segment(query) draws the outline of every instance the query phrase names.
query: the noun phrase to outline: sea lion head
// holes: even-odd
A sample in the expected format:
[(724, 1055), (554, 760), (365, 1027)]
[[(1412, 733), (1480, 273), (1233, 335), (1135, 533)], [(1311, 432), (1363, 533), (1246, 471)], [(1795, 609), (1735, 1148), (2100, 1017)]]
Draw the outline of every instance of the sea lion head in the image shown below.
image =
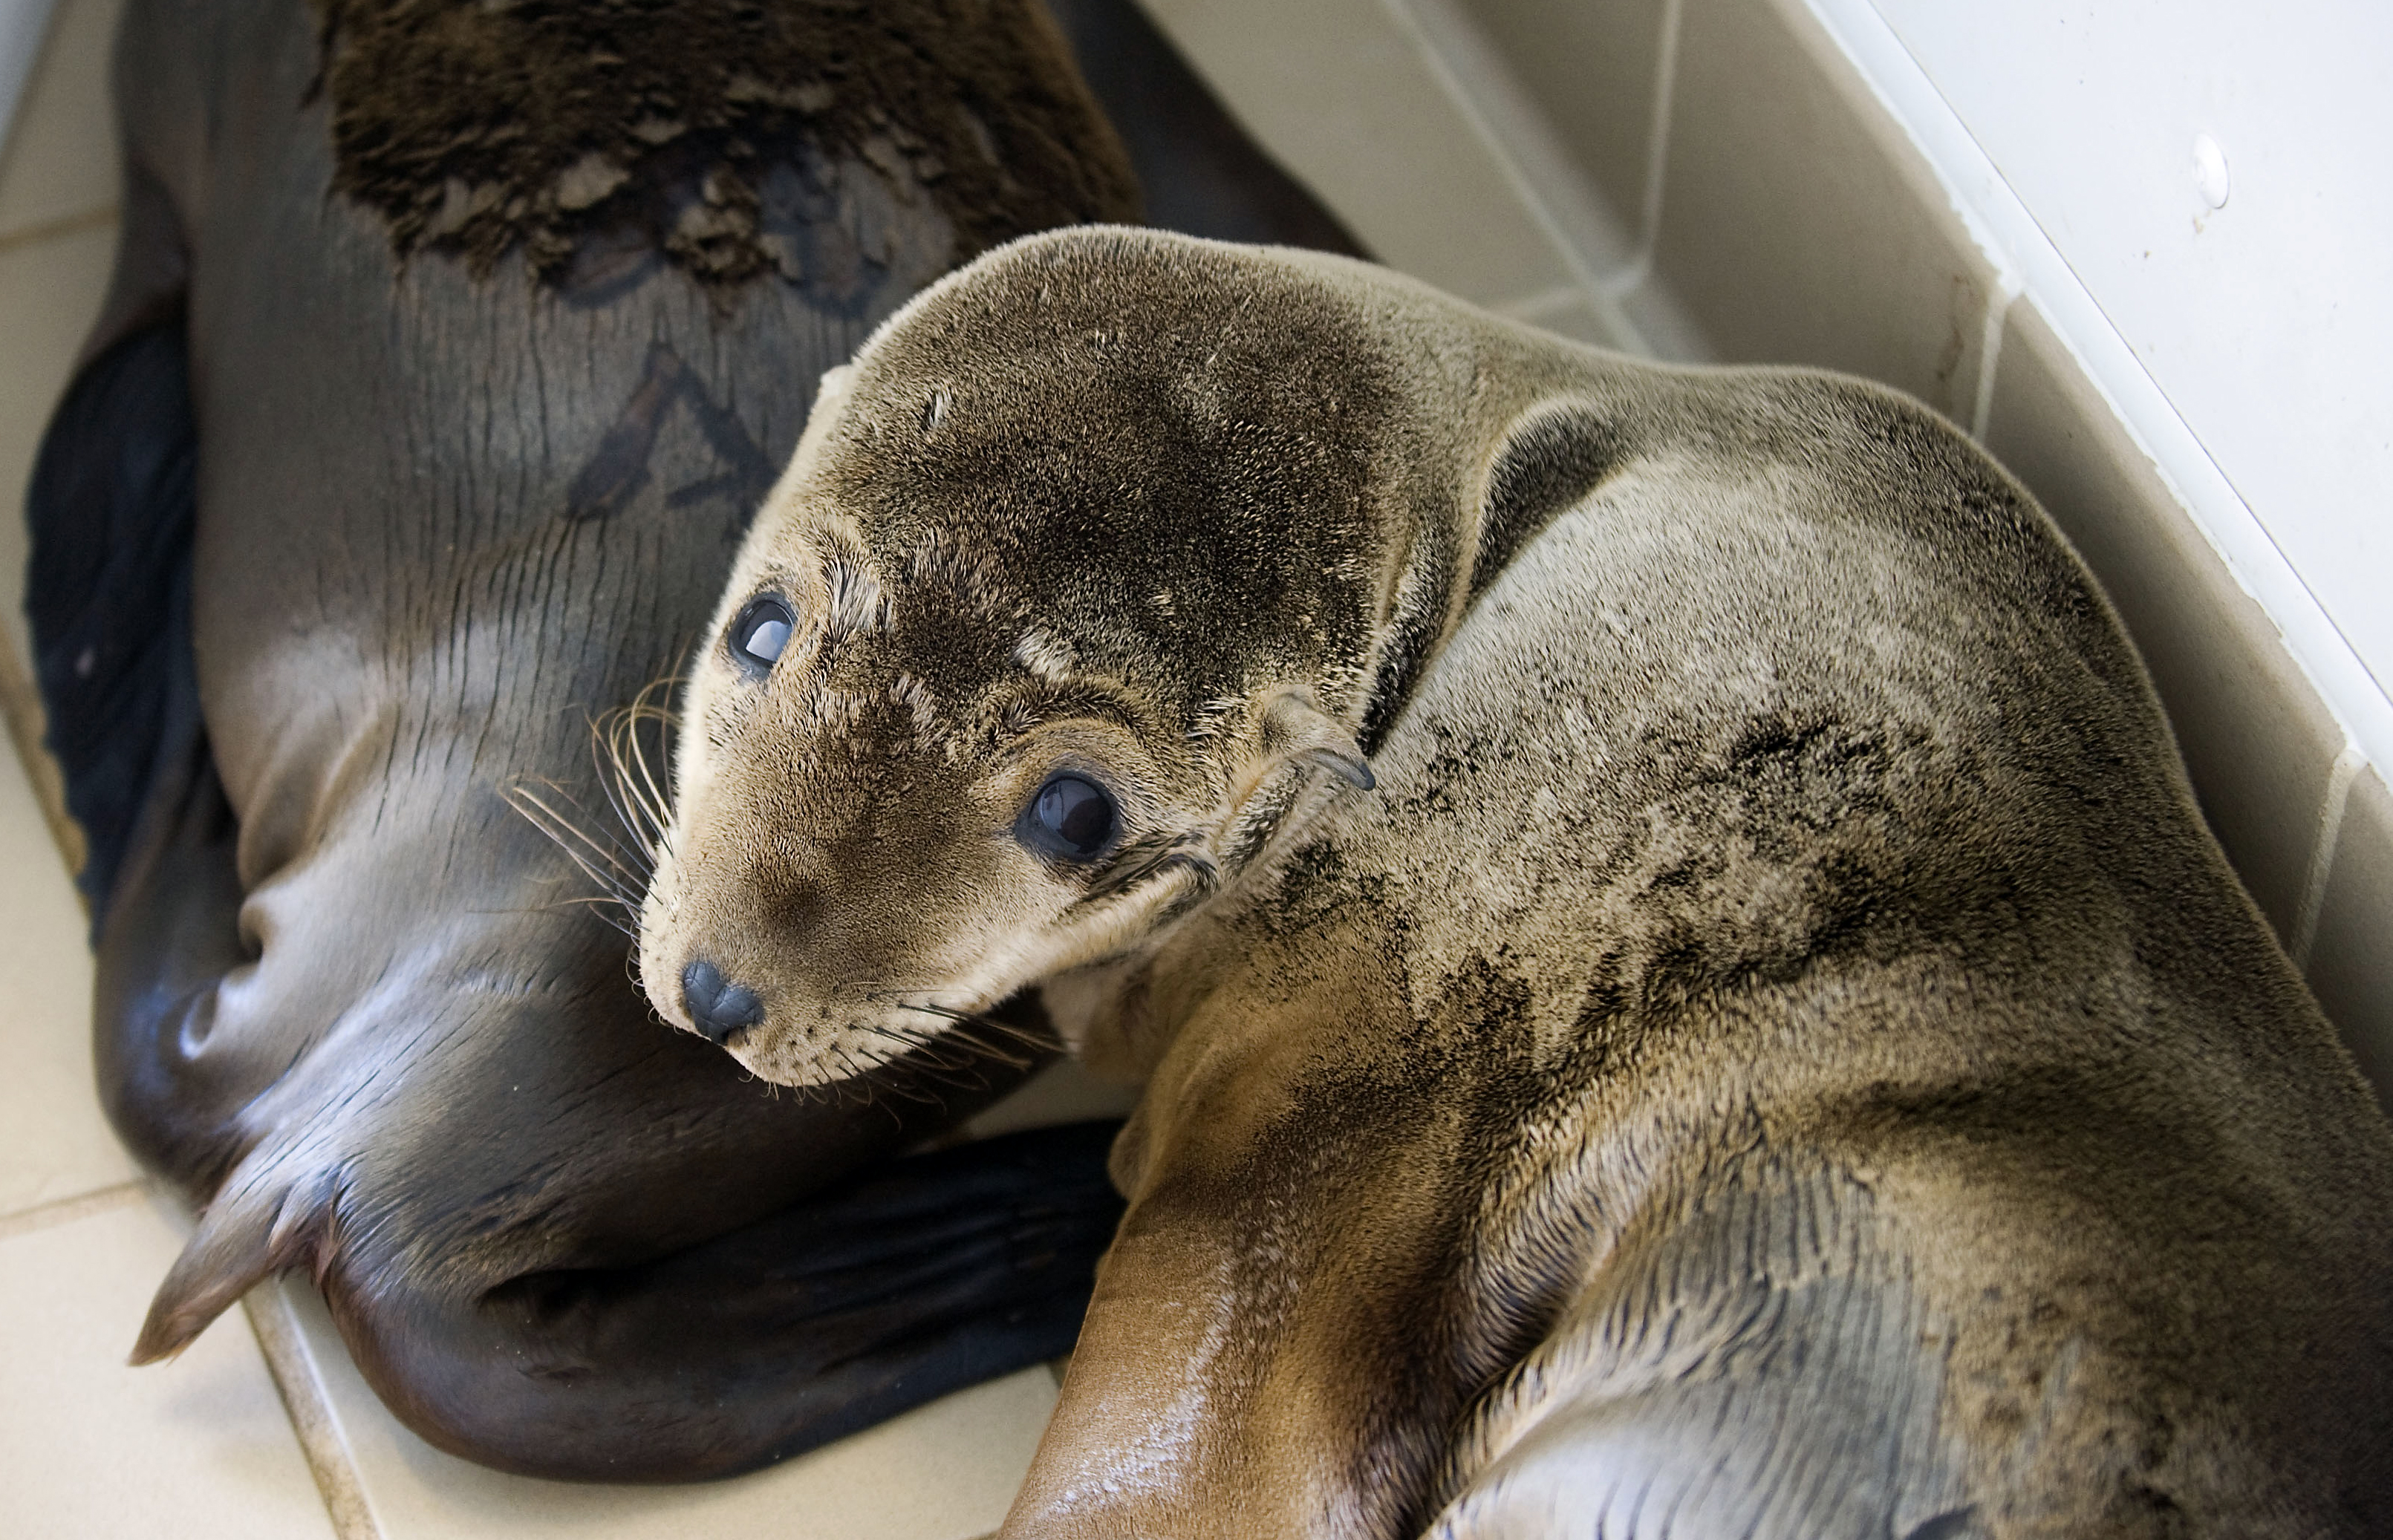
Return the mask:
[(1126, 952), (1239, 876), (1311, 789), (1371, 787), (1365, 753), (1377, 680), (1406, 647), (1404, 614), (1448, 601), (1418, 594), (1422, 505), (1451, 495), (1389, 473), (1404, 385), (1354, 303), (1305, 276), (1305, 260), (1128, 229), (1085, 228), (1006, 246), (919, 297), (826, 380), (799, 450), (751, 530), (683, 702), (673, 810), (641, 916), (640, 972), (650, 999), (671, 1022), (721, 1042), (761, 1077), (795, 1085), (835, 1081), (933, 1042), (1040, 979)]

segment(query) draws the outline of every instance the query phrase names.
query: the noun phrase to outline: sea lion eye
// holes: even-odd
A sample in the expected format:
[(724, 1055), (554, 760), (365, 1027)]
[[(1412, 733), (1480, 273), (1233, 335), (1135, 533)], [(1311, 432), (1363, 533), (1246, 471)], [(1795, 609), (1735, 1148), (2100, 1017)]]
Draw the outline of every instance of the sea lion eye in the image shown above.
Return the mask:
[(730, 646), (738, 661), (758, 672), (769, 670), (784, 650), (793, 629), (794, 618), (788, 605), (777, 596), (763, 595), (751, 602), (738, 616), (728, 633)]
[(1018, 821), (1017, 833), (1026, 842), (1064, 857), (1085, 860), (1098, 855), (1114, 838), (1119, 820), (1112, 797), (1099, 786), (1081, 776), (1067, 773), (1052, 776), (1040, 790)]

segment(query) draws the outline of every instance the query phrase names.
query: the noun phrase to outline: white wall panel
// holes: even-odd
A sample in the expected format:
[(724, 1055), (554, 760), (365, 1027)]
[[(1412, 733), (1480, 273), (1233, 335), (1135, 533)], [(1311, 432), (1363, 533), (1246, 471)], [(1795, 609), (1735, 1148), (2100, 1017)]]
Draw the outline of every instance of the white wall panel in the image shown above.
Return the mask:
[[(1938, 0), (1873, 2), (2386, 693), (2393, 686), (2393, 179), (2384, 164), (2393, 117), (2384, 76), (2393, 65), (2393, 7), (2333, 0), (2283, 0), (2263, 7), (2212, 0), (1956, 6)], [(2196, 145), (2207, 135), (2226, 170), (2225, 202), (2215, 209), (2197, 174)]]

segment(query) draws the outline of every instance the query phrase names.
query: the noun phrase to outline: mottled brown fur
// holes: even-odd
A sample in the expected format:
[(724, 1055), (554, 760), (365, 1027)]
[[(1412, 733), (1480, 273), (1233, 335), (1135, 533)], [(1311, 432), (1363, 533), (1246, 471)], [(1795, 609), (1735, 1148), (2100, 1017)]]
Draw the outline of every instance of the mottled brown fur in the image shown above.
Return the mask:
[[(795, 601), (800, 634), (762, 684), (700, 666), (673, 845), (645, 912), (644, 969), (660, 1010), (684, 957), (723, 955), (770, 1006), (735, 1051), (768, 1077), (835, 1079), (879, 1009), (842, 972), (893, 979), (964, 1015), (1033, 982), (1083, 1056), (1146, 1083), (1114, 1164), (1131, 1205), (1009, 1535), (2129, 1535), (2381, 1534), (2393, 1516), (2393, 1133), (2198, 818), (2144, 674), (2099, 592), (2026, 493), (1940, 418), (1870, 384), (1805, 372), (1663, 370), (1531, 333), (1357, 263), (1115, 230), (1038, 237), (987, 257), (895, 317), (833, 385), (741, 555), (718, 623), (772, 584)], [(1203, 857), (1210, 875), (1038, 871), (1011, 842), (1010, 813), (1055, 763), (1118, 779), (1131, 827), (1117, 862), (1160, 842)], [(1295, 692), (1370, 752), (1370, 791), (1268, 748), (1259, 703)]]

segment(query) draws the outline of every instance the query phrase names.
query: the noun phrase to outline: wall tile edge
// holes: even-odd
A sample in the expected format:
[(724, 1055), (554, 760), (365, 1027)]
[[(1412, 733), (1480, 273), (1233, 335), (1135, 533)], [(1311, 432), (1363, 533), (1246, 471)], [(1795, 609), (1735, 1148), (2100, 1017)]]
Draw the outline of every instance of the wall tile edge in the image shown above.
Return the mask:
[(2243, 590), (2261, 607), (2299, 672), (2353, 744), (2375, 765), (2393, 764), (2393, 705), (2282, 552), (1960, 121), (1869, 0), (1768, 0), (1784, 10), (1805, 14), (1836, 43), (1845, 63), (1924, 158), (1971, 235), (1993, 264), (2043, 307), (2069, 352)]

